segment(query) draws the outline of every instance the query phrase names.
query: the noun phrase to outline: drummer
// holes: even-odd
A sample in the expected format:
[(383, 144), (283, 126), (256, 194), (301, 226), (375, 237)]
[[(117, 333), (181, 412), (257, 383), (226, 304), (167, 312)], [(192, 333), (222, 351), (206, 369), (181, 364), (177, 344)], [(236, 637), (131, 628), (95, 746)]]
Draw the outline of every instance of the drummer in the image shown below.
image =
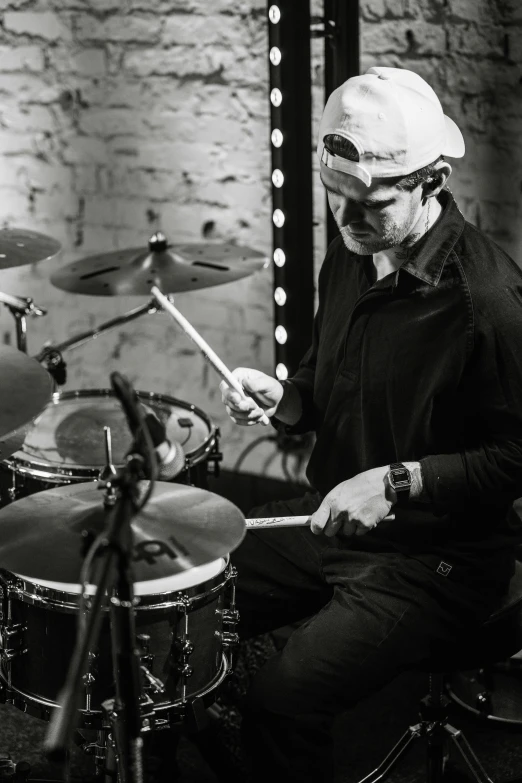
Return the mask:
[(521, 532), (505, 520), (512, 501), (522, 492), (522, 272), (502, 250), (464, 219), (446, 185), (453, 169), (447, 159), (464, 155), (464, 140), (428, 84), (413, 71), (376, 67), (344, 83), (329, 98), (320, 124), (318, 150), (321, 178), (340, 234), (329, 246), (319, 277), (319, 302), (311, 345), (294, 376), (282, 383), (255, 369), (237, 368), (233, 373), (259, 406), (221, 383), (223, 400), (232, 419), (242, 427), (256, 423), (264, 411), (278, 429), (291, 433), (314, 431), (317, 437), (306, 474), (314, 491), (297, 500), (271, 503), (250, 513), (254, 518), (312, 513), (311, 527), (249, 532), (232, 558), (239, 571), (238, 600), (243, 638), (299, 622), (285, 647), (269, 660), (253, 679), (244, 713), (243, 736), (255, 781), (266, 781), (277, 775), (288, 782), (333, 780), (332, 721), (336, 715), (428, 657), (433, 643), (454, 644), (455, 636), (485, 619), (497, 607), (514, 570), (514, 548)]

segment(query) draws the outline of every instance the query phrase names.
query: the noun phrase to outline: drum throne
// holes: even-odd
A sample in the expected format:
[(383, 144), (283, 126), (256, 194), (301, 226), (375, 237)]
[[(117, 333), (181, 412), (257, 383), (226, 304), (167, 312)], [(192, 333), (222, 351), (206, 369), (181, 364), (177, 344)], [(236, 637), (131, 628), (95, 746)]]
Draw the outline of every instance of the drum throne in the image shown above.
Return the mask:
[[(512, 656), (522, 649), (522, 563), (517, 561), (515, 572), (506, 595), (502, 604), (475, 633), (467, 634), (466, 638), (456, 639), (454, 645), (433, 650), (430, 658), (419, 668), (428, 673), (429, 688), (427, 694), (421, 701), (419, 722), (408, 727), (400, 739), (378, 766), (358, 783), (376, 783), (385, 779), (392, 769), (417, 740), (424, 740), (426, 751), (426, 783), (440, 783), (451, 780), (454, 767), (448, 763), (450, 749), (454, 750), (477, 783), (493, 783), (462, 732), (448, 722), (450, 701), (446, 694), (446, 684), (454, 673), (478, 669), (485, 669)], [(522, 783), (522, 777), (510, 779), (509, 783)], [(484, 715), (484, 709), (480, 709), (478, 713)]]

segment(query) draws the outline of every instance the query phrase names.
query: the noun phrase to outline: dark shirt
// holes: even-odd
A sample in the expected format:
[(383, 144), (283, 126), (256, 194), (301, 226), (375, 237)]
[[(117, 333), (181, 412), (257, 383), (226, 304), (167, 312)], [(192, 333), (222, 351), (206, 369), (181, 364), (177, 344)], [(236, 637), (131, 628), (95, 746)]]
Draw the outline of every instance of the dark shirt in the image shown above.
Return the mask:
[(396, 509), (396, 522), (383, 522), (363, 538), (366, 546), (388, 543), (409, 553), (460, 553), (467, 563), (514, 545), (517, 531), (505, 520), (512, 501), (522, 494), (522, 272), (507, 254), (465, 220), (448, 191), (438, 197), (444, 210), (435, 225), (413, 249), (401, 268), (372, 285), (372, 259), (349, 252), (339, 236), (329, 246), (319, 277), (319, 306), (314, 325), (313, 342), (291, 382), (297, 386), (303, 402), (303, 415), (294, 431), (314, 430), (317, 436), (306, 476), (323, 497), (340, 482), (369, 469), (399, 461), (420, 461), (428, 503), (411, 502), (407, 510)]

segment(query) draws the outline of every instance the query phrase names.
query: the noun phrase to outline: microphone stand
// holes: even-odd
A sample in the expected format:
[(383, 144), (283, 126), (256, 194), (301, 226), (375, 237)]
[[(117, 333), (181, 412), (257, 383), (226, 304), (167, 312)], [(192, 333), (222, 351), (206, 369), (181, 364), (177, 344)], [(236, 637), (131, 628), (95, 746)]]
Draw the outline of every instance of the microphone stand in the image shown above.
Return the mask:
[(131, 568), (133, 548), (132, 518), (136, 511), (139, 492), (139, 479), (143, 466), (143, 458), (137, 453), (131, 453), (124, 468), (104, 486), (109, 489), (105, 499), (107, 518), (106, 530), (92, 546), (103, 550), (96, 560), (97, 587), (90, 603), (90, 611), (83, 628), (79, 633), (65, 683), (59, 699), (61, 709), (54, 711), (43, 747), (50, 760), (65, 762), (78, 718), (78, 712), (84, 677), (88, 668), (89, 654), (96, 646), (103, 617), (103, 610), (110, 601), (110, 616), (112, 659), (115, 684), (115, 699), (110, 704), (109, 713), (116, 749), (118, 775), (120, 783), (143, 783), (143, 772), (140, 703), (140, 665), (135, 632), (135, 601)]

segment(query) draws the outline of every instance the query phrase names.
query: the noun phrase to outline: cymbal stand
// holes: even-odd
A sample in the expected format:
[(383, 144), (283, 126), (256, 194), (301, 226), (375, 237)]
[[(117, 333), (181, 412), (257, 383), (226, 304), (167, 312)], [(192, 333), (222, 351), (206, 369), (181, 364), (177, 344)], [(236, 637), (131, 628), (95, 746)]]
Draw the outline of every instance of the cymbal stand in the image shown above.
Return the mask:
[(83, 678), (88, 668), (89, 652), (95, 648), (98, 640), (104, 609), (109, 603), (112, 656), (116, 696), (108, 712), (120, 783), (143, 783), (143, 774), (140, 700), (140, 674), (135, 627), (135, 600), (131, 570), (133, 539), (131, 521), (136, 509), (136, 503), (139, 493), (139, 480), (143, 467), (143, 460), (134, 447), (125, 466), (111, 482), (100, 482), (100, 486), (117, 492), (106, 496), (107, 524), (103, 533), (96, 540), (93, 546), (102, 551), (97, 557), (96, 589), (89, 601), (89, 613), (79, 634), (63, 690), (59, 697), (60, 708), (52, 716), (45, 742), (45, 751), (50, 760), (65, 762), (78, 717), (79, 697), (82, 691)]
[(0, 303), (4, 303), (15, 319), (16, 333), (16, 338), (18, 350), (27, 353), (27, 324), (26, 317), (31, 316), (35, 317), (42, 316), (47, 314), (47, 310), (36, 305), (31, 297), (18, 297), (0, 292)]

